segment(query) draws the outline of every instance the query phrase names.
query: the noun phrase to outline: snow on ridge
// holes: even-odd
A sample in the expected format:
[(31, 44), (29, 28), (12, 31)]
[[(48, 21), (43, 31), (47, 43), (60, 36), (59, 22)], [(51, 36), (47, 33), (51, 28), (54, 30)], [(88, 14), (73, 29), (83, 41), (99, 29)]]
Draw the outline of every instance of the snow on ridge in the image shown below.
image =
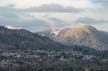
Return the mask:
[(6, 28), (11, 29), (20, 29), (22, 28), (18, 28), (11, 26), (5, 26)]
[(62, 29), (54, 28), (53, 28), (50, 33), (51, 34), (55, 36), (59, 35), (59, 33), (61, 30)]

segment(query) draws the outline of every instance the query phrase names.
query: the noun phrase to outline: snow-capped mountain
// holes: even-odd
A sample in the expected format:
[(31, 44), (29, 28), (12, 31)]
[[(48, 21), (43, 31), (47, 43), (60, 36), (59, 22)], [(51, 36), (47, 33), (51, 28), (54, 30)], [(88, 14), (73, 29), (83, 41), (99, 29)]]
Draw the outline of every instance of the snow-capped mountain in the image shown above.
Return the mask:
[[(49, 32), (51, 33), (47, 33), (47, 35), (45, 35), (53, 39), (54, 40), (59, 42), (63, 44), (71, 46), (72, 45), (78, 45), (85, 46), (93, 48), (97, 50), (108, 50), (108, 33), (106, 32), (100, 31), (93, 27), (89, 25), (80, 25), (80, 26), (72, 28), (67, 28), (59, 30), (60, 31), (56, 30), (51, 32), (50, 30)], [(53, 35), (56, 34), (55, 36)]]
[(58, 28), (51, 28), (53, 29), (44, 30), (46, 31), (38, 32), (38, 34), (41, 34), (39, 35), (44, 36), (48, 37), (52, 39), (57, 37), (58, 36), (60, 31), (62, 30)]

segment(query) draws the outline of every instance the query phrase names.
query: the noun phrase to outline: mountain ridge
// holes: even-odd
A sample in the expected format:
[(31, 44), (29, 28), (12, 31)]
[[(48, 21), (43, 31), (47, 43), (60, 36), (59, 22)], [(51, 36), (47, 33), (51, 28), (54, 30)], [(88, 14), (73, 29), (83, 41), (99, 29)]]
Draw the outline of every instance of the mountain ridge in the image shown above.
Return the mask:
[(81, 25), (73, 28), (65, 28), (60, 30), (57, 36), (54, 36), (54, 37), (49, 33), (48, 37), (49, 37), (54, 40), (58, 42), (63, 44), (71, 46), (69, 45), (79, 45), (84, 46), (82, 45), (93, 48), (97, 50), (108, 50), (108, 33), (106, 32), (101, 31), (92, 26), (88, 25)]

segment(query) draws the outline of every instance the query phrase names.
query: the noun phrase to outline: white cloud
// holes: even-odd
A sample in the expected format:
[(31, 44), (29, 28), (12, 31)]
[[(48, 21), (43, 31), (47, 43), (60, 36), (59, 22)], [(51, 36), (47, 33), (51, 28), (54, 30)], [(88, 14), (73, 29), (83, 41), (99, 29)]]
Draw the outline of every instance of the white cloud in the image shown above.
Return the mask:
[(103, 19), (97, 19), (89, 17), (83, 17), (79, 18), (74, 22), (78, 23), (89, 24), (89, 25), (92, 24), (100, 24), (107, 23), (108, 21), (107, 21)]
[(25, 9), (24, 10), (24, 11), (29, 12), (58, 12), (63, 13), (61, 12), (65, 13), (63, 12), (68, 13), (78, 13), (82, 11), (83, 11), (83, 10), (79, 8), (69, 7), (65, 7), (61, 5), (57, 4), (44, 4), (38, 7), (33, 7)]
[[(108, 9), (108, 4), (102, 0), (98, 2), (97, 1), (99, 0), (0, 0), (0, 16), (1, 22), (0, 20), (0, 25), (8, 25), (16, 27), (20, 27), (25, 29), (29, 29), (30, 30), (35, 31), (48, 28), (50, 26), (54, 24), (58, 26), (65, 25), (63, 24), (70, 25), (76, 25), (76, 23), (74, 21), (79, 19), (81, 17), (87, 17), (94, 18), (89, 21), (90, 22), (97, 22), (99, 18), (99, 20), (105, 19), (106, 21), (108, 17), (108, 12), (107, 7)], [(107, 22), (105, 23), (99, 21), (98, 24), (92, 24), (94, 25), (101, 29), (103, 29), (100, 27), (103, 26), (103, 28), (107, 26), (106, 24), (108, 24)], [(49, 17), (52, 18), (56, 18), (54, 19), (49, 19)], [(103, 24), (100, 24), (101, 22)], [(104, 29), (107, 30), (107, 29), (108, 28)], [(44, 6), (47, 5), (46, 7)], [(86, 21), (87, 23), (87, 18)], [(97, 20), (92, 20), (95, 19)], [(40, 23), (42, 24), (37, 24)], [(102, 25), (100, 26), (98, 25)], [(54, 5), (55, 4), (57, 5)], [(40, 10), (37, 10), (38, 9)], [(51, 12), (48, 12), (49, 11)], [(54, 13), (51, 13), (52, 12)]]
[(50, 4), (54, 3), (59, 4), (65, 6), (71, 6), (81, 8), (85, 8), (86, 6), (86, 8), (91, 6), (91, 3), (87, 0), (22, 0), (24, 1), (20, 0), (0, 0), (0, 5), (14, 4), (17, 6), (15, 7), (25, 8), (37, 6), (40, 6), (42, 4)]

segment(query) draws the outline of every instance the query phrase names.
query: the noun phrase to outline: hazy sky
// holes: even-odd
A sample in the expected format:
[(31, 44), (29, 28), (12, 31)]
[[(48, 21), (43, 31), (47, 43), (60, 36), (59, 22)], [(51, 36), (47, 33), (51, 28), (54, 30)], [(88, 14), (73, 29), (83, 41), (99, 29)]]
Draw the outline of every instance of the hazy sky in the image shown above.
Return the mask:
[(27, 29), (33, 31), (38, 31), (43, 30), (54, 27), (58, 27), (60, 28), (68, 26), (76, 26), (80, 24), (87, 24), (92, 25), (96, 27), (101, 30), (108, 31), (108, 27), (107, 29), (108, 23), (108, 0), (0, 0), (0, 25), (4, 25), (10, 27), (22, 28)]

